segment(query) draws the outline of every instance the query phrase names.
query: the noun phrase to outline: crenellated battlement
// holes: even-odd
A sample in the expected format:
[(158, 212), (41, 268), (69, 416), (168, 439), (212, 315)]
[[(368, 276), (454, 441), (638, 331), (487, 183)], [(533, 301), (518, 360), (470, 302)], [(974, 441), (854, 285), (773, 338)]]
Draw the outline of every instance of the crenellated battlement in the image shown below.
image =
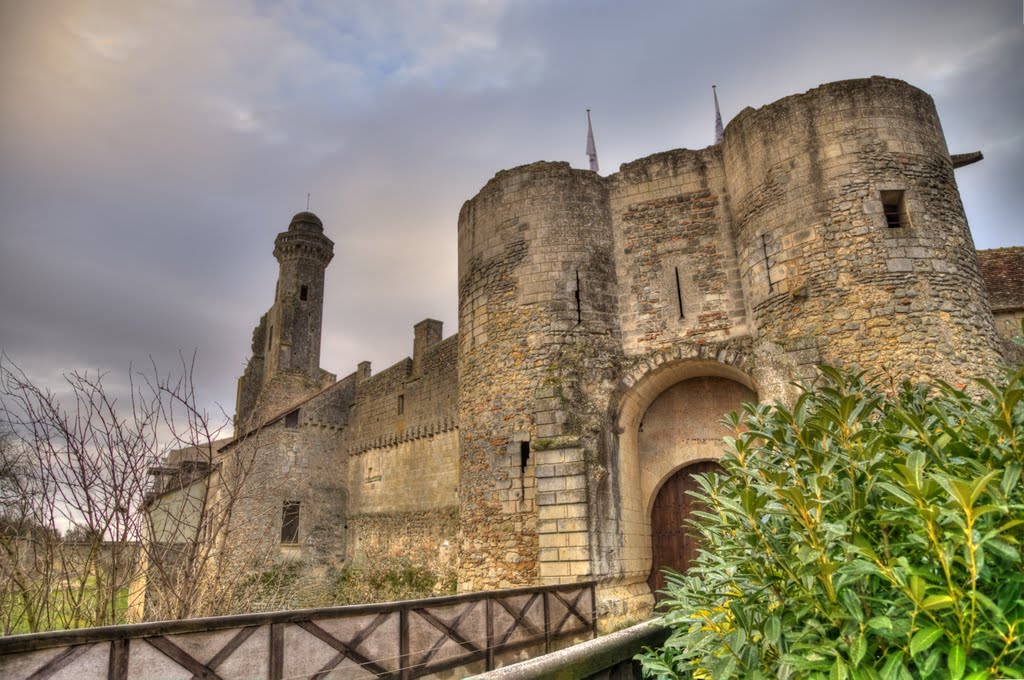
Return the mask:
[(239, 384), (238, 421), (272, 438), (259, 460), (281, 487), (252, 495), (250, 514), (275, 518), (253, 542), (276, 540), (286, 509), (299, 542), (280, 546), (280, 559), (308, 558), (316, 568), (372, 554), (408, 558), (411, 544), (423, 563), (457, 563), (461, 591), (597, 579), (600, 616), (606, 623), (649, 615), (660, 566), (683, 567), (692, 554), (677, 529), (688, 512), (693, 470), (709, 470), (722, 451), (720, 417), (752, 401), (793, 400), (797, 381), (813, 378), (819, 363), (844, 364), (912, 379), (927, 375), (953, 382), (992, 371), (1004, 357), (989, 302), (994, 290), (1004, 327), (1024, 316), (1016, 290), (1022, 252), (992, 252), (980, 269), (953, 171), (981, 158), (980, 152), (950, 156), (931, 97), (903, 81), (874, 77), (831, 83), (743, 112), (727, 124), (721, 145), (661, 152), (626, 163), (608, 177), (561, 162), (539, 162), (499, 171), (462, 207), (458, 216), (458, 333), (444, 339), (441, 321), (427, 318), (414, 326), (410, 356), (373, 375), (367, 361), (339, 381), (319, 368), (325, 269), (335, 246), (314, 214), (300, 212), (274, 243), (280, 271), (273, 304), (253, 333), (252, 357)]

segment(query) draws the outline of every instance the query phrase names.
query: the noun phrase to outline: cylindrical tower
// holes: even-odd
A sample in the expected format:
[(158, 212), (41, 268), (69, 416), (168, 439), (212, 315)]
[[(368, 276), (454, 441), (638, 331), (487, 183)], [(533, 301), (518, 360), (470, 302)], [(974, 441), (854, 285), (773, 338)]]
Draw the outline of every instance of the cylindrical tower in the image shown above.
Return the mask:
[(726, 128), (723, 150), (742, 279), (757, 342), (763, 347), (773, 342), (784, 350), (791, 341), (815, 339), (823, 361), (893, 371), (898, 375), (916, 378), (930, 375), (952, 380), (989, 371), (998, 361), (993, 323), (944, 137), (930, 96), (901, 81), (876, 77), (831, 83), (755, 110), (745, 109)]
[[(498, 173), (461, 211), (459, 221), (459, 339), (460, 522), (463, 539), (459, 584), (464, 591), (576, 578), (589, 570), (584, 462), (581, 439), (583, 413), (569, 407), (575, 393), (571, 367), (584, 368), (590, 357), (607, 356), (607, 347), (619, 338), (611, 223), (605, 180), (593, 172), (571, 169), (567, 163), (541, 162)], [(559, 537), (545, 544), (538, 535), (560, 533)]]
[(275, 242), (274, 254), (280, 265), (274, 304), (268, 318), (267, 342), (269, 350), (266, 361), (265, 380), (269, 382), (276, 374), (285, 373), (298, 374), (315, 384), (320, 380), (320, 355), (325, 269), (333, 257), (333, 242), (324, 235), (322, 221), (311, 212), (300, 212), (293, 217), (287, 231), (277, 235)]

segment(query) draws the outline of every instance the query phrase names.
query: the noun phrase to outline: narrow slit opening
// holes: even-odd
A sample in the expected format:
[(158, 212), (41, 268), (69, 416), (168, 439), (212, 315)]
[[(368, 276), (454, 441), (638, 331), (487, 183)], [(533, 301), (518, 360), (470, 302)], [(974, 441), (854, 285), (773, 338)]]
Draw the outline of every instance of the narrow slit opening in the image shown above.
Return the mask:
[(580, 271), (576, 270), (576, 282), (575, 297), (577, 316), (577, 324), (582, 323), (581, 304), (580, 279), (579, 272)]
[(768, 252), (768, 237), (767, 233), (762, 233), (762, 247), (769, 294), (773, 293), (773, 284), (771, 276), (771, 269)]
[(678, 265), (675, 269), (675, 278), (677, 297), (679, 316), (681, 319), (685, 318), (684, 308), (682, 296), (680, 276)]

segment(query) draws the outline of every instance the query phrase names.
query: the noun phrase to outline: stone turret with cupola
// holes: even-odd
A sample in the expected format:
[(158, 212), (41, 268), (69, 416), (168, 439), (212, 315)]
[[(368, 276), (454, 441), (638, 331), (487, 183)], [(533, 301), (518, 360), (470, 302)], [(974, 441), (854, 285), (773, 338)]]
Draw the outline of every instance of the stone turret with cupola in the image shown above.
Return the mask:
[(253, 331), (252, 353), (243, 376), (239, 379), (236, 424), (244, 429), (246, 423), (259, 421), (309, 394), (311, 390), (330, 384), (335, 380), (335, 376), (319, 368), (325, 271), (333, 256), (333, 241), (325, 236), (322, 221), (312, 212), (300, 212), (293, 217), (287, 230), (277, 235), (273, 254), (280, 264), (273, 305)]

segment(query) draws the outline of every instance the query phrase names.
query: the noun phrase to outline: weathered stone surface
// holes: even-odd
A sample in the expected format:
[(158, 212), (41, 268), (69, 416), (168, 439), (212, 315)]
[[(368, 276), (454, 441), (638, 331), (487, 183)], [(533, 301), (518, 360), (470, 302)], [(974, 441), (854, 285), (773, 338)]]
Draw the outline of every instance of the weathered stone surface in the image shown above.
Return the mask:
[[(276, 560), (295, 554), (325, 566), (370, 553), (458, 561), (460, 591), (594, 579), (600, 582), (598, 606), (606, 623), (645, 615), (651, 607), (651, 505), (661, 485), (685, 464), (721, 455), (719, 416), (747, 401), (792, 400), (795, 381), (814, 378), (817, 363), (851, 364), (899, 377), (937, 376), (954, 382), (991, 371), (1010, 354), (997, 337), (991, 303), (1005, 326), (1024, 315), (1024, 247), (975, 253), (934, 105), (928, 95), (901, 81), (873, 78), (829, 84), (738, 115), (725, 130), (724, 143), (704, 149), (667, 151), (628, 163), (608, 178), (561, 163), (537, 163), (500, 172), (463, 206), (459, 216), (459, 333), (444, 340), (440, 322), (428, 319), (415, 325), (411, 356), (373, 376), (366, 361), (340, 382), (318, 368), (323, 272), (333, 247), (315, 216), (300, 214), (275, 244), (281, 272), (274, 305), (253, 332), (253, 355), (239, 384), (238, 433), (265, 433), (260, 472), (278, 485), (255, 495), (248, 512), (271, 518), (262, 534), (249, 536)], [(302, 504), (299, 546), (278, 546), (282, 502)]]

